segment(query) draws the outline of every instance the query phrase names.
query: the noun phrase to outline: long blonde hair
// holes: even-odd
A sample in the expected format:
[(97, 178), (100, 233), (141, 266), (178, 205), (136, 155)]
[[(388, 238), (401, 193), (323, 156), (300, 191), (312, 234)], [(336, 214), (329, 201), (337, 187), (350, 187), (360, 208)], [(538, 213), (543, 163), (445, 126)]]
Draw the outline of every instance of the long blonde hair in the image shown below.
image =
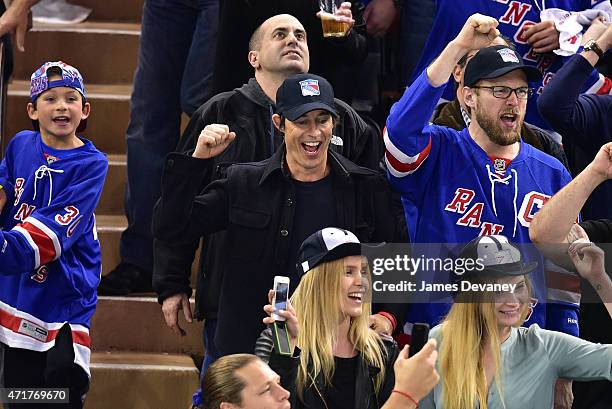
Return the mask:
[[(501, 375), (501, 356), (500, 337), (493, 292), (479, 293), (470, 291), (459, 294), (456, 300), (442, 324), (442, 345), (440, 351), (440, 365), (443, 382), (443, 409), (470, 409), (475, 408), (478, 401), (480, 409), (488, 409), (488, 383), (485, 376), (484, 359), (486, 349), (490, 348), (493, 356), (495, 384), (504, 403)], [(515, 326), (521, 325), (528, 313), (529, 304), (525, 303), (521, 312), (521, 319)], [(471, 283), (486, 283), (492, 280), (480, 277), (471, 279)], [(525, 277), (529, 295), (532, 295), (532, 287), (527, 277)]]
[[(336, 328), (343, 318), (340, 310), (341, 300), (341, 279), (345, 270), (344, 260), (340, 259), (320, 264), (304, 275), (291, 298), (291, 302), (295, 309), (300, 327), (297, 343), (301, 350), (300, 363), (296, 383), (298, 396), (303, 399), (303, 391), (312, 384), (318, 375), (322, 374), (326, 385), (330, 386), (335, 367), (333, 351), (333, 346), (336, 341)], [(371, 313), (370, 291), (369, 286), (363, 299), (361, 316), (351, 319), (348, 336), (354, 347), (370, 365), (376, 366), (381, 369), (375, 380), (375, 387), (377, 394), (380, 390), (385, 376), (384, 355), (386, 351), (379, 336), (369, 328), (369, 317)], [(370, 280), (368, 269), (367, 274), (368, 284)]]

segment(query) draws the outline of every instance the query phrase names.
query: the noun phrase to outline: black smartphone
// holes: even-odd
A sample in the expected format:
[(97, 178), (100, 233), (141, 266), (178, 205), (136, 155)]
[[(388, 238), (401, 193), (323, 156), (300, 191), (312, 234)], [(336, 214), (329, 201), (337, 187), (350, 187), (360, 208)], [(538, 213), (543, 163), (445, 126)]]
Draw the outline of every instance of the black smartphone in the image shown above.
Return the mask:
[(410, 348), (409, 349), (409, 357), (411, 357), (420, 351), (428, 341), (429, 333), (429, 325), (425, 323), (415, 323), (412, 328)]

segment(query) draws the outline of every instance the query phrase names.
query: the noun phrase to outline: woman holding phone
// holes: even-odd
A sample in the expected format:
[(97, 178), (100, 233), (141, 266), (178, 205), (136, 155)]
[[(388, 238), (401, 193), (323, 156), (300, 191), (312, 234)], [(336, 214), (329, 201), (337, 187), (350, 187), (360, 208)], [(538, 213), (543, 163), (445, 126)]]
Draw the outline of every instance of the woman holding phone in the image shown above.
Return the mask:
[[(269, 360), (270, 367), (280, 375), (282, 386), (291, 392), (292, 408), (353, 409), (405, 408), (416, 407), (417, 403), (437, 382), (437, 375), (433, 367), (436, 358), (435, 343), (429, 342), (413, 362), (421, 364), (419, 376), (398, 375), (397, 383), (394, 374), (394, 361), (397, 369), (405, 365), (408, 360), (404, 348), (399, 359), (397, 346), (391, 338), (383, 338), (370, 328), (369, 317), (371, 313), (369, 268), (361, 255), (361, 245), (353, 233), (339, 228), (326, 228), (315, 233), (306, 239), (299, 250), (298, 267), (303, 275), (285, 311), (276, 311), (272, 304), (263, 307), (268, 314), (275, 313), (284, 317), (290, 340), (293, 355), (281, 355), (273, 351)], [(263, 323), (274, 324), (274, 317), (265, 317)], [(274, 292), (270, 290), (269, 299), (273, 299)]]
[(482, 286), (485, 290), (459, 292), (451, 309), (441, 324), (432, 329), (429, 336), (436, 339), (440, 346), (439, 372), (442, 380), (421, 403), (420, 408), (432, 409), (553, 408), (554, 386), (557, 379), (581, 380), (612, 379), (612, 346), (591, 343), (563, 333), (541, 329), (535, 324), (527, 328), (519, 327), (528, 317), (537, 300), (533, 299), (528, 274), (537, 267), (537, 263), (523, 264), (520, 252), (504, 236), (479, 236), (464, 248), (459, 257), (464, 259), (479, 260), (482, 266), (461, 276), (461, 280)]

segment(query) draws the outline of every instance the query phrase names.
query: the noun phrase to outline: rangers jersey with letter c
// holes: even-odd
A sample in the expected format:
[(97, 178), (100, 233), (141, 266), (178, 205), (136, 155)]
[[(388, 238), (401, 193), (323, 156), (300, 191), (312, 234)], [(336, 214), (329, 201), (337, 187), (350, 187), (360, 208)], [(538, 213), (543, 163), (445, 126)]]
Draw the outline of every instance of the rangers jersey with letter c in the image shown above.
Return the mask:
[[(521, 141), (518, 156), (507, 165), (491, 159), (483, 149), (474, 142), (467, 128), (461, 131), (429, 124), (428, 120), (446, 84), (436, 88), (430, 85), (425, 70), (391, 109), (384, 136), (386, 148), (385, 158), (391, 187), (401, 193), (403, 205), (413, 243), (466, 243), (480, 235), (502, 234), (515, 243), (530, 243), (528, 228), (535, 214), (553, 194), (570, 182), (571, 176), (559, 161)], [(533, 250), (525, 259), (539, 261), (539, 268), (531, 276), (539, 302), (530, 321), (548, 329), (577, 334), (577, 313), (579, 294), (564, 288), (549, 288), (544, 277), (544, 260)], [(421, 320), (435, 325), (448, 309), (439, 304), (423, 306), (430, 311), (420, 314), (415, 306), (410, 313), (410, 322)], [(547, 270), (546, 274), (561, 274), (560, 272)], [(559, 282), (567, 280), (551, 280)]]

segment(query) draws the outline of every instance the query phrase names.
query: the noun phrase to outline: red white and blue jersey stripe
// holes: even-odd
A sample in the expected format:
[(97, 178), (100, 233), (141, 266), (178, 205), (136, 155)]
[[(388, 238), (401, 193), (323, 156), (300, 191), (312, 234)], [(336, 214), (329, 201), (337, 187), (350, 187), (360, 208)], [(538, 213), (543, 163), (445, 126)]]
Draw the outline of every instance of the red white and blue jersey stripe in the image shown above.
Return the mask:
[[(507, 167), (503, 175), (499, 175), (487, 153), (473, 140), (467, 129), (460, 131), (445, 127), (432, 125), (428, 121), (445, 86), (436, 88), (430, 85), (424, 71), (391, 109), (385, 130), (386, 160), (391, 187), (400, 193), (412, 243), (466, 243), (480, 235), (502, 234), (515, 243), (530, 243), (528, 228), (535, 214), (551, 196), (572, 180), (571, 176), (559, 161), (521, 141), (519, 153)], [(559, 292), (549, 291), (545, 277), (543, 260), (539, 254), (532, 250), (525, 258), (538, 261), (540, 268), (531, 276), (540, 303), (531, 319), (544, 328), (577, 334), (577, 294), (573, 297), (562, 287)], [(408, 315), (416, 322), (428, 322), (433, 325), (445, 312), (441, 305), (425, 307), (430, 310), (423, 315), (414, 314), (417, 308)], [(565, 276), (552, 282), (566, 283)], [(560, 299), (554, 295), (564, 295)], [(550, 317), (554, 310), (555, 318)]]
[(0, 217), (0, 342), (10, 346), (44, 352), (53, 346), (58, 330), (66, 323), (70, 324), (75, 348), (76, 362), (89, 372), (90, 323), (97, 301), (96, 292), (101, 273), (101, 254), (96, 232), (94, 210), (100, 197), (108, 166), (106, 156), (97, 150), (90, 141), (82, 138), (84, 145), (75, 149), (57, 150), (43, 144), (40, 132), (24, 131), (17, 134), (8, 145), (5, 157), (0, 166), (0, 183), (8, 197)]

